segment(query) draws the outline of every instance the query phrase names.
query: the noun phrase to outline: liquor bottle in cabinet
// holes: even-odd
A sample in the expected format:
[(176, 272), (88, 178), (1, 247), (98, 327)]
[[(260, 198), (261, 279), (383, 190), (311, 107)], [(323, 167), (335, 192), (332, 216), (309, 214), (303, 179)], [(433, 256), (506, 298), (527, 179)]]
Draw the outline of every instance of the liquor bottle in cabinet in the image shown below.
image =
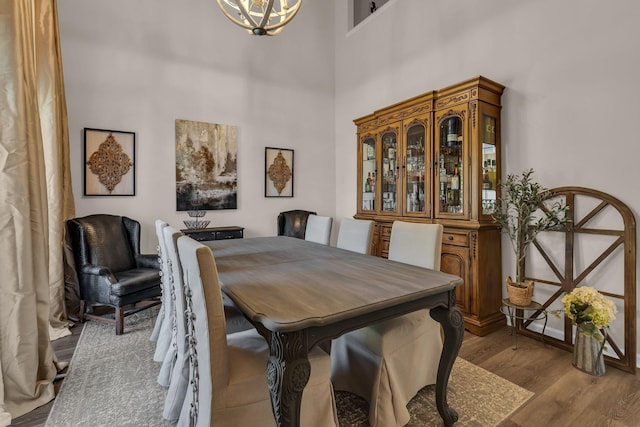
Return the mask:
[[(354, 121), (358, 132), (358, 209), (355, 217), (376, 221), (372, 246), (373, 255), (387, 257), (393, 220), (444, 224), (441, 270), (462, 277), (465, 284), (456, 290), (457, 303), (465, 318), (465, 327), (474, 334), (483, 335), (504, 325), (504, 317), (500, 311), (502, 297), (501, 240), (499, 231), (491, 218), (500, 190), (498, 180), (501, 174), (500, 137), (500, 100), (504, 86), (483, 77), (477, 77), (436, 91), (432, 91), (381, 109)], [(369, 171), (377, 185), (380, 203), (366, 203), (365, 183)], [(373, 144), (374, 158), (372, 162), (368, 144)]]

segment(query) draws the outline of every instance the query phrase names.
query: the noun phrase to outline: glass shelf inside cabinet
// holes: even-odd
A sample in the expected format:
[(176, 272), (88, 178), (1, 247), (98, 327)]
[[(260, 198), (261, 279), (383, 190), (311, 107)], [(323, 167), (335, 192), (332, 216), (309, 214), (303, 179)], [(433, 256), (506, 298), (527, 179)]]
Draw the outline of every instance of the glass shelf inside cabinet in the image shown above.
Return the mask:
[(371, 138), (366, 138), (363, 143), (362, 157), (362, 178), (363, 182), (362, 193), (362, 210), (376, 210), (375, 202), (376, 170), (376, 160), (375, 139)]
[(418, 124), (410, 127), (407, 132), (406, 157), (406, 183), (405, 187), (406, 197), (406, 212), (425, 212), (425, 147), (426, 131), (424, 125)]
[(382, 211), (397, 211), (397, 164), (396, 160), (397, 144), (397, 135), (393, 132), (387, 132), (382, 134), (382, 170), (383, 174), (382, 179)]
[(463, 169), (463, 147), (462, 120), (458, 117), (449, 117), (442, 122), (440, 126), (439, 157), (439, 184), (440, 182), (439, 194), (440, 212), (452, 213), (459, 214), (463, 213), (464, 194), (463, 193), (464, 174)]
[(488, 215), (493, 214), (496, 207), (497, 189), (497, 178), (496, 149), (496, 118), (487, 115), (483, 115), (482, 144), (482, 164), (483, 168), (482, 177), (482, 213)]

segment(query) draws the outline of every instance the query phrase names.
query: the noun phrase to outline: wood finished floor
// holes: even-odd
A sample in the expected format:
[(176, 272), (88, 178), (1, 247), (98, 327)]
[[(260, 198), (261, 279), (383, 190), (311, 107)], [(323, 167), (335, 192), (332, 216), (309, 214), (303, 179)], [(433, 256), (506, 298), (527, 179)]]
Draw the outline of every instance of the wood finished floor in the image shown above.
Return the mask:
[[(513, 339), (505, 327), (485, 337), (478, 337), (466, 332), (460, 353), (461, 357), (535, 393), (531, 399), (502, 423), (500, 427), (524, 426), (529, 427), (549, 426), (612, 427), (640, 427), (640, 381), (637, 375), (632, 375), (607, 366), (606, 376), (594, 377), (577, 370), (571, 366), (571, 353), (549, 346), (543, 346), (540, 341), (521, 336), (517, 337), (517, 350), (513, 350)], [(53, 346), (60, 361), (70, 361), (81, 331), (81, 326), (74, 326), (70, 336), (54, 341)], [(17, 419), (10, 426), (31, 427), (44, 426), (52, 403), (51, 402)], [(59, 388), (61, 381), (56, 381), (56, 392)]]

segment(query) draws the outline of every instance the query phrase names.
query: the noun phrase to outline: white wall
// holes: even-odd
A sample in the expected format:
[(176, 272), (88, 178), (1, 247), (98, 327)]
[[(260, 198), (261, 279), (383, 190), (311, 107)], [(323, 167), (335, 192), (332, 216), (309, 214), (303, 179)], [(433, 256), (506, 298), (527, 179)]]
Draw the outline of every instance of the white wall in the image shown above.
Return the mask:
[[(334, 59), (332, 9), (319, 2), (307, 1), (293, 21), (276, 37), (251, 36), (225, 18), (214, 0), (190, 0), (186, 2), (171, 0), (58, 0), (58, 6), (70, 135), (72, 175), (77, 216), (103, 212), (129, 216), (142, 222), (142, 249), (148, 252), (155, 250), (154, 220), (161, 218), (180, 228), (188, 214), (176, 211), (175, 190), (175, 119), (182, 119), (238, 126), (238, 210), (208, 211), (205, 217), (213, 225), (237, 225), (245, 227), (245, 236), (276, 235), (276, 215), (281, 211), (299, 208), (333, 216), (335, 211), (334, 124)], [(85, 127), (136, 132), (136, 197), (83, 197), (83, 131)], [(266, 146), (294, 149), (294, 198), (264, 198), (264, 150)]]
[[(640, 3), (630, 0), (515, 1), (511, 0), (392, 0), (349, 33), (344, 0), (335, 0), (336, 78), (336, 213), (337, 217), (354, 215), (356, 208), (356, 128), (352, 120), (384, 107), (430, 90), (438, 89), (480, 74), (505, 85), (502, 114), (503, 172), (516, 174), (533, 166), (536, 180), (546, 187), (581, 186), (609, 193), (628, 205), (637, 217), (640, 207), (637, 186), (640, 181), (640, 144), (635, 125), (639, 115), (640, 83), (640, 57), (637, 46), (640, 35)], [(515, 273), (513, 256), (505, 236), (503, 255), (503, 275)]]
[(507, 86), (502, 99), (502, 137), (506, 172), (519, 172), (532, 166), (536, 171), (535, 176), (546, 187), (573, 185), (594, 188), (614, 195), (639, 212), (640, 198), (635, 196), (640, 170), (637, 166), (640, 148), (633, 128), (640, 109), (637, 100), (640, 96), (640, 56), (637, 52), (637, 42), (640, 38), (640, 3), (629, 0), (617, 0), (606, 4), (596, 0), (515, 2), (510, 0), (432, 0), (393, 0), (348, 34), (343, 1), (336, 0), (336, 127), (337, 215), (352, 215), (355, 211), (356, 187), (356, 144), (354, 119), (401, 100), (481, 74)]

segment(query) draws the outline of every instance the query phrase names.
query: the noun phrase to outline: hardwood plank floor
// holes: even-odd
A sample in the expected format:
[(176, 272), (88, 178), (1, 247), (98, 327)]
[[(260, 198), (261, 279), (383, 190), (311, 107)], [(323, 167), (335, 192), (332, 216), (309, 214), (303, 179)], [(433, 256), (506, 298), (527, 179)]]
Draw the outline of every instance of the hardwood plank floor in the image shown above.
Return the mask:
[(521, 336), (517, 336), (517, 349), (513, 351), (513, 341), (509, 333), (509, 329), (506, 327), (486, 337), (479, 337), (466, 333), (460, 353), (461, 357), (535, 393), (533, 397), (501, 424), (501, 427), (514, 426), (536, 427), (541, 426), (579, 426), (583, 427), (622, 426), (635, 427), (640, 426), (640, 381), (637, 374), (633, 375), (608, 366), (605, 376), (595, 377), (582, 372), (572, 366), (572, 353), (549, 345), (544, 346), (540, 341)]
[[(509, 328), (505, 327), (485, 337), (478, 337), (466, 332), (459, 356), (535, 393), (531, 399), (502, 423), (501, 427), (577, 426), (586, 427), (610, 426), (615, 427), (640, 427), (640, 381), (638, 377), (607, 366), (606, 376), (594, 377), (571, 367), (572, 357), (571, 353), (523, 336), (517, 336), (517, 349), (513, 350), (513, 339), (509, 334)], [(70, 361), (83, 325), (77, 325), (72, 328), (72, 335), (55, 341), (53, 346), (60, 361)], [(14, 420), (12, 427), (39, 427), (45, 424), (52, 402)], [(57, 392), (62, 381), (56, 381)]]

